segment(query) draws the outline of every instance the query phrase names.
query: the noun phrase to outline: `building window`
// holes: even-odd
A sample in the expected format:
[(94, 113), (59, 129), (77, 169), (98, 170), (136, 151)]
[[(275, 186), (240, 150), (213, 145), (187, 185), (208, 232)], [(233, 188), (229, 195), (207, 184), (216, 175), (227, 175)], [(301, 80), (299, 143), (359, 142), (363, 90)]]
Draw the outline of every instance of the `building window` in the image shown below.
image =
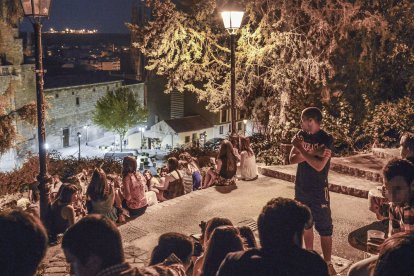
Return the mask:
[(74, 92), (72, 90), (72, 95), (74, 95)]
[(220, 126), (219, 129), (219, 134), (223, 134), (224, 130), (224, 126)]
[(55, 98), (59, 98), (59, 94), (55, 94)]
[(229, 121), (229, 110), (225, 109), (223, 110), (221, 110), (220, 113), (220, 123), (224, 123)]
[(80, 104), (80, 102), (79, 97), (76, 97), (76, 105), (79, 106)]
[(196, 141), (198, 138), (198, 137), (197, 133), (193, 133), (192, 136), (192, 141)]
[(228, 132), (231, 133), (231, 124), (227, 125), (229, 126), (229, 128)]
[(185, 143), (189, 143), (190, 141), (190, 136), (185, 136)]

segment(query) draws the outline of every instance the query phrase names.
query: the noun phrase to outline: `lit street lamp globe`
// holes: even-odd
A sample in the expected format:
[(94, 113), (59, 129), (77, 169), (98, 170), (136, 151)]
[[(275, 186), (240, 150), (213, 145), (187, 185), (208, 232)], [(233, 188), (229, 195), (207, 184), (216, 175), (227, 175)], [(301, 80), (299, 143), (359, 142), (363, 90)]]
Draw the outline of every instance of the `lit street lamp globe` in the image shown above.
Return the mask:
[(41, 17), (48, 17), (49, 15), (51, 0), (21, 0), (22, 7), (24, 12), (25, 17), (34, 17), (32, 18)]
[(244, 12), (241, 8), (234, 6), (227, 6), (222, 10), (221, 15), (223, 20), (224, 26), (231, 34), (234, 34), (240, 28), (244, 14)]

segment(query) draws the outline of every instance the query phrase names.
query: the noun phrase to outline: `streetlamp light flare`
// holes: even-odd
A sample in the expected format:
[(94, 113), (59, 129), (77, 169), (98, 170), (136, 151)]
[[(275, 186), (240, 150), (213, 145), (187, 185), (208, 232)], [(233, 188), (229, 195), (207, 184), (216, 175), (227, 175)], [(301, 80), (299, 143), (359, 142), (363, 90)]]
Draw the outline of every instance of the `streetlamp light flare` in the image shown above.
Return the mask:
[(222, 13), (221, 11), (222, 20), (223, 18), (224, 27), (231, 32), (235, 31), (240, 28), (241, 24), (243, 19), (244, 13), (243, 11), (223, 11)]

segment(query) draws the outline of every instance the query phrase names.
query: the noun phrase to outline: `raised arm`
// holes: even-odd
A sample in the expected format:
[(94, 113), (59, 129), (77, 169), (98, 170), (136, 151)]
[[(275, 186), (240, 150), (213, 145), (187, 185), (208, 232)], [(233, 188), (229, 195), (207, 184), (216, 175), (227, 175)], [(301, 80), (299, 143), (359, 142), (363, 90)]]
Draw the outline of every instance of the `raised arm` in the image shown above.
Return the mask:
[(305, 160), (302, 154), (294, 147), (292, 147), (289, 158), (289, 163), (292, 164), (297, 164), (305, 161)]

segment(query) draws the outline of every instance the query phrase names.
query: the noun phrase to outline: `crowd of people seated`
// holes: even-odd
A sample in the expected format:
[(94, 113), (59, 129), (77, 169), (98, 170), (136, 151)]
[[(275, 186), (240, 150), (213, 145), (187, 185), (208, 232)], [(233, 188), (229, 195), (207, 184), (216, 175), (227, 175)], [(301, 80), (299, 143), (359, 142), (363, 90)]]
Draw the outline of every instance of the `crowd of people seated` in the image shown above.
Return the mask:
[[(106, 174), (100, 167), (89, 171), (85, 169), (77, 175), (67, 178), (62, 182), (58, 175), (48, 176), (47, 181), (49, 193), (49, 213), (47, 229), (50, 235), (50, 243), (58, 243), (66, 229), (87, 214), (99, 214), (104, 216), (116, 223), (124, 223), (130, 217), (135, 218), (145, 213), (147, 207), (197, 190), (215, 185), (226, 185), (235, 184), (236, 172), (239, 164), (241, 179), (250, 180), (257, 178), (257, 170), (254, 155), (247, 138), (241, 137), (232, 143), (226, 140), (221, 145), (218, 156), (214, 161), (213, 165), (204, 176), (204, 185), (202, 171), (199, 166), (196, 159), (187, 152), (180, 154), (178, 159), (174, 157), (169, 158), (165, 167), (160, 168), (159, 175), (155, 177), (149, 170), (145, 170), (141, 173), (137, 168), (137, 161), (134, 157), (128, 156), (123, 159), (121, 175), (113, 174)], [(37, 181), (31, 185), (29, 197), (30, 202), (26, 210), (39, 217), (39, 204), (40, 194)]]
[[(51, 189), (50, 219), (48, 225), (43, 226), (36, 211), (14, 211), (0, 214), (0, 275), (35, 275), (37, 267), (46, 253), (48, 242), (56, 242), (60, 235), (62, 248), (73, 275), (195, 275), (329, 275), (327, 262), (315, 251), (303, 249), (303, 233), (314, 223), (309, 207), (293, 199), (275, 198), (266, 203), (258, 217), (257, 223), (260, 247), (250, 227), (236, 227), (229, 218), (214, 217), (201, 225), (200, 239), (171, 231), (160, 236), (147, 265), (139, 268), (133, 267), (125, 261), (121, 236), (115, 223), (123, 216), (141, 216), (149, 204), (148, 192), (157, 200), (162, 201), (184, 194), (188, 188), (183, 183), (184, 174), (191, 175), (193, 191), (202, 187), (201, 175), (196, 163), (187, 154), (180, 156), (181, 164), (175, 157), (168, 160), (168, 170), (163, 169), (159, 180), (148, 172), (140, 173), (136, 167), (136, 159), (129, 157), (124, 158), (122, 176), (107, 175), (100, 169), (94, 170), (86, 187), (80, 187), (79, 179), (63, 184), (57, 177), (50, 177)], [(356, 263), (350, 269), (347, 275), (402, 275), (414, 275), (414, 186), (414, 136), (406, 134), (401, 138), (401, 157), (388, 161), (383, 170), (385, 200), (377, 203), (387, 205), (388, 213), (377, 216), (382, 219), (386, 218), (388, 223), (387, 238), (379, 248), (378, 254)], [(240, 155), (229, 141), (224, 141), (217, 159), (217, 167), (209, 169), (207, 187), (215, 182), (227, 181), (233, 177), (235, 162), (250, 154), (248, 144), (242, 142)], [(31, 196), (38, 202), (40, 192), (33, 188)], [(245, 180), (250, 179), (254, 174), (247, 174)], [(374, 212), (385, 209), (379, 205)], [(222, 174), (223, 167), (230, 170)], [(87, 203), (82, 207), (82, 197)]]
[[(328, 275), (328, 265), (318, 253), (303, 248), (303, 232), (313, 223), (310, 209), (305, 205), (292, 199), (282, 198), (272, 198), (262, 209), (257, 221), (260, 246), (257, 245), (256, 238), (249, 227), (235, 227), (230, 219), (215, 217), (201, 224), (201, 235), (199, 241), (182, 233), (169, 232), (160, 236), (157, 244), (154, 248), (147, 266), (138, 268), (132, 266), (125, 261), (120, 233), (115, 223), (117, 214), (116, 208), (120, 204), (139, 215), (146, 206), (145, 195), (148, 179), (134, 171), (134, 164), (127, 160), (124, 162), (123, 185), (131, 185), (120, 190), (128, 189), (124, 198), (117, 199), (119, 190), (108, 183), (102, 170), (96, 169), (93, 173), (91, 181), (86, 193), (92, 212), (75, 223), (74, 219), (76, 210), (69, 204), (77, 200), (77, 190), (75, 184), (62, 184), (51, 207), (53, 216), (67, 228), (64, 232), (61, 245), (67, 261), (74, 275), (192, 275), (196, 276), (217, 275)], [(391, 215), (389, 236), (380, 247), (379, 255), (356, 264), (349, 271), (350, 275), (413, 275), (414, 267), (414, 254), (413, 209), (414, 164), (406, 159), (395, 159), (388, 162), (383, 170), (386, 194), (389, 199)], [(0, 214), (0, 275), (34, 275), (38, 265), (44, 256), (47, 248), (48, 235), (45, 228), (36, 216), (22, 211)], [(176, 170), (177, 160), (172, 160), (169, 167), (174, 169), (165, 176), (170, 184), (180, 178), (180, 172)], [(53, 234), (64, 230), (53, 224)], [(135, 192), (142, 201), (138, 202), (133, 199)]]

